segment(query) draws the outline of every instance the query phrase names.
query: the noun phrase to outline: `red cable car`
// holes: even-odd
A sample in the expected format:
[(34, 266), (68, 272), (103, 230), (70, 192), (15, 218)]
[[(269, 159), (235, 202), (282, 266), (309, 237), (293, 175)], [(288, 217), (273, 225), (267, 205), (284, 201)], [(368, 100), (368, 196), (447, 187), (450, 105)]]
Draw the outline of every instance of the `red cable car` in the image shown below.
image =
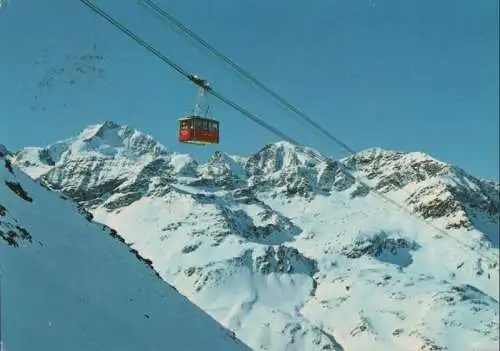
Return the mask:
[(205, 145), (208, 144), (219, 144), (219, 122), (213, 119), (196, 116), (189, 116), (179, 120), (179, 141), (185, 143)]
[(219, 121), (206, 117), (201, 116), (199, 112), (200, 110), (200, 100), (204, 98), (205, 94), (210, 88), (207, 81), (200, 79), (195, 76), (191, 76), (189, 79), (199, 86), (197, 101), (193, 113), (189, 116), (179, 119), (179, 129), (178, 140), (183, 143), (203, 145), (212, 144), (219, 144)]

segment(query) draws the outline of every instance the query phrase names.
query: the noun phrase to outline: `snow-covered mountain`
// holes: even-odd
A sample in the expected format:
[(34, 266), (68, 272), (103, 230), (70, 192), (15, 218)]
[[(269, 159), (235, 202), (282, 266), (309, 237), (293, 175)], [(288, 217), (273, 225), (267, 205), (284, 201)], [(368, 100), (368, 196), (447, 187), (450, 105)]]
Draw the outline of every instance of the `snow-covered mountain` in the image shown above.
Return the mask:
[[(441, 162), (421, 153), (406, 153), (372, 149), (341, 160), (343, 172), (336, 170), (331, 163), (319, 162), (311, 155), (314, 150), (280, 142), (268, 145), (249, 157), (239, 157), (218, 152), (204, 165), (191, 157), (167, 150), (151, 137), (129, 127), (106, 122), (85, 129), (80, 135), (42, 148), (27, 148), (13, 155), (14, 163), (47, 186), (73, 199), (92, 214), (95, 220), (116, 229), (133, 248), (150, 260), (160, 276), (256, 350), (467, 350), (496, 350), (499, 342), (498, 319), (499, 277), (498, 264), (499, 242), (499, 184), (475, 178), (459, 168)], [(376, 195), (364, 183), (409, 210), (404, 211)]]
[(121, 241), (119, 234), (80, 215), (72, 202), (61, 199), (57, 193), (48, 191), (18, 170), (4, 156), (8, 154), (6, 148), (0, 148), (0, 240), (1, 334), (2, 350), (30, 351), (35, 350), (131, 350), (248, 350), (248, 348), (223, 327), (158, 277), (147, 261)]

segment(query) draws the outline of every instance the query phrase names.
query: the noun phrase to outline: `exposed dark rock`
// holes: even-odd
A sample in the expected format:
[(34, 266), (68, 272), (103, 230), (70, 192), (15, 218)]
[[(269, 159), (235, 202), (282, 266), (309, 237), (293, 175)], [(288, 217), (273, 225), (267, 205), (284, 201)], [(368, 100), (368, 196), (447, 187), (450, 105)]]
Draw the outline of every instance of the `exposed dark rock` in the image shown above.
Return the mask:
[(104, 207), (109, 210), (113, 210), (121, 208), (128, 206), (142, 198), (142, 193), (133, 192), (132, 193), (128, 193), (121, 196), (111, 201), (105, 203)]
[(136, 249), (130, 248), (129, 251), (135, 255), (138, 260), (139, 260), (148, 266), (154, 273), (157, 277), (157, 278), (162, 279), (159, 273), (155, 270), (153, 266), (153, 262), (150, 259), (146, 258), (139, 254), (139, 253)]
[(350, 174), (347, 171), (343, 172), (339, 172), (337, 175), (333, 185), (334, 189), (339, 192), (344, 191), (348, 189), (353, 186), (356, 182), (356, 179)]
[(1, 230), (0, 231), (0, 238), (2, 238), (7, 244), (7, 245), (16, 247), (19, 246), (19, 245), (15, 239), (16, 239), (17, 235), (18, 234), (11, 230), (5, 232)]
[(343, 248), (342, 252), (346, 257), (355, 259), (366, 255), (374, 257), (380, 260), (394, 264), (401, 267), (406, 267), (412, 263), (411, 252), (421, 247), (418, 244), (401, 237), (391, 237), (386, 233), (382, 231), (374, 236), (356, 240), (354, 243)]
[(397, 337), (398, 336), (402, 334), (404, 330), (402, 328), (399, 328), (395, 329), (392, 333), (392, 335)]
[(40, 161), (41, 161), (45, 164), (50, 165), (48, 166), (53, 166), (55, 165), (55, 161), (52, 158), (49, 149), (45, 148), (44, 148), (39, 151), (39, 155)]
[(199, 242), (197, 243), (192, 245), (188, 245), (184, 247), (181, 251), (181, 252), (185, 254), (190, 253), (194, 251), (198, 248), (200, 247), (201, 243)]
[(10, 153), (6, 147), (2, 144), (0, 144), (0, 157), (4, 157), (10, 155)]
[(359, 197), (364, 197), (368, 195), (370, 191), (370, 189), (366, 186), (361, 184), (356, 187), (356, 188), (350, 195), (350, 197), (351, 199)]
[(293, 224), (288, 218), (282, 216), (263, 204), (261, 204), (263, 208), (261, 215), (266, 215), (268, 216), (275, 215), (277, 219), (267, 224), (255, 225), (253, 218), (248, 215), (244, 210), (231, 210), (223, 205), (218, 205), (219, 213), (222, 215), (223, 221), (221, 221), (221, 231), (218, 235), (226, 236), (230, 234), (236, 234), (250, 241), (262, 243), (268, 243), (279, 244), (286, 241), (290, 241), (292, 237), (301, 234), (301, 229)]
[(0, 225), (4, 224), (8, 231), (0, 230), (0, 238), (4, 240), (9, 246), (13, 246), (18, 247), (24, 241), (29, 242), (27, 243), (32, 243), (32, 237), (28, 230), (17, 225), (14, 226), (8, 223), (0, 221)]
[(33, 200), (28, 194), (22, 187), (18, 182), (5, 181), (6, 184), (9, 188), (11, 190), (18, 196), (22, 198), (24, 200), (28, 202), (33, 202)]
[(264, 255), (255, 257), (255, 270), (256, 270), (263, 274), (278, 273), (303, 273), (312, 277), (318, 270), (316, 261), (302, 255), (297, 249), (282, 245), (278, 246), (279, 247), (268, 246), (265, 251)]
[(86, 210), (84, 206), (80, 204), (77, 205), (77, 210), (79, 214), (85, 217), (87, 221), (91, 222), (93, 219), (93, 214)]
[(4, 164), (6, 169), (12, 174), (14, 174), (12, 166), (11, 161), (7, 159), (4, 159)]

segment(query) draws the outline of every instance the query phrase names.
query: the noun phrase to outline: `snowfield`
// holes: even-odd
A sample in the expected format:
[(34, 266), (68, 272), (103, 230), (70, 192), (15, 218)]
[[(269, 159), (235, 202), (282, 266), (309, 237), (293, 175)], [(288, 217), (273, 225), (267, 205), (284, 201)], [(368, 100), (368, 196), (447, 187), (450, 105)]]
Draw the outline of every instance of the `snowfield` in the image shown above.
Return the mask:
[(0, 156), (0, 252), (2, 320), (1, 331), (3, 350), (19, 351), (44, 350), (213, 350), (245, 350), (249, 349), (215, 321), (174, 289), (157, 277), (154, 271), (135, 256), (125, 244), (112, 236), (109, 228), (90, 221), (78, 213), (76, 206), (72, 202), (61, 199), (60, 195), (45, 189)]
[[(267, 145), (253, 155), (242, 157), (216, 152), (207, 164), (200, 164), (189, 155), (180, 155), (165, 149), (151, 137), (131, 128), (108, 121), (85, 129), (80, 135), (45, 147), (23, 149), (13, 156), (13, 162), (46, 186), (72, 199), (92, 214), (94, 219), (118, 231), (132, 248), (151, 261), (159, 275), (255, 350), (434, 350), (481, 351), (498, 350), (499, 338), (499, 239), (499, 184), (476, 178), (457, 167), (446, 164), (420, 152), (408, 153), (371, 149), (341, 160), (344, 172), (335, 171), (330, 165), (312, 159), (308, 150), (283, 142)], [(356, 176), (403, 207), (404, 211), (385, 201), (357, 181)], [(130, 269), (119, 263), (115, 264), (126, 272)]]

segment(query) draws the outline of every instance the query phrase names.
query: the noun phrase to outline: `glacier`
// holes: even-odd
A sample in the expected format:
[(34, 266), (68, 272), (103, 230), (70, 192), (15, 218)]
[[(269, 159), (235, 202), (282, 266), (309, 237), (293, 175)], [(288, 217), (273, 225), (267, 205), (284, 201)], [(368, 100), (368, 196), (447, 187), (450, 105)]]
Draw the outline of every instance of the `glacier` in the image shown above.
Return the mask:
[(118, 231), (128, 245), (148, 260), (162, 278), (255, 350), (468, 350), (497, 350), (499, 340), (498, 322), (499, 184), (476, 178), (460, 168), (440, 161), (422, 152), (401, 152), (372, 148), (340, 160), (345, 172), (336, 171), (331, 165), (310, 156), (312, 149), (281, 142), (269, 144), (250, 156), (238, 156), (216, 151), (206, 164), (200, 164), (193, 157), (168, 150), (151, 136), (130, 127), (107, 121), (86, 128), (77, 136), (42, 147), (28, 147), (12, 154), (12, 162), (38, 182), (72, 201), (91, 218)]

